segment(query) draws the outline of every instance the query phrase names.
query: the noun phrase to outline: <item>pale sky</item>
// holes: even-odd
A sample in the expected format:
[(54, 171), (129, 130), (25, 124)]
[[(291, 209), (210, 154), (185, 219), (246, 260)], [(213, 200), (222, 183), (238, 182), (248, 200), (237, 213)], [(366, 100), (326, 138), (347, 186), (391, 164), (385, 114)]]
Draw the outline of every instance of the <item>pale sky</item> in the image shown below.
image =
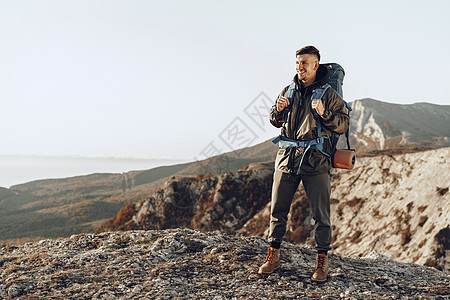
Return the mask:
[(344, 97), (348, 102), (365, 97), (400, 104), (422, 102), (449, 105), (448, 87), (450, 64), (450, 0), (390, 1), (184, 1), (42, 0), (38, 1), (0, 0), (0, 101), (1, 107), (0, 130), (2, 140), (0, 154), (68, 155), (73, 156), (200, 159), (210, 155), (261, 142), (277, 135), (279, 131), (266, 122), (258, 123), (258, 117), (251, 112), (274, 100), (283, 87), (289, 84), (295, 72), (295, 51), (306, 45), (315, 45), (321, 52), (323, 62), (339, 62), (347, 72), (344, 82)]

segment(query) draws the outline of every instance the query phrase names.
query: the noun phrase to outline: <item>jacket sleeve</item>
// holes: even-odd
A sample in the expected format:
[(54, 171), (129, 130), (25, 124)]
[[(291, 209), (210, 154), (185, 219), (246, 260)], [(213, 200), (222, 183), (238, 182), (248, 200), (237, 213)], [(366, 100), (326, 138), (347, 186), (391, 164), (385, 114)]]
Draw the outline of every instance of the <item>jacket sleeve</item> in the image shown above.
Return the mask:
[[(279, 128), (283, 126), (283, 111), (279, 112), (278, 111), (276, 107), (276, 102), (275, 100), (275, 104), (271, 107), (269, 119), (271, 124), (276, 127)], [(285, 95), (286, 92), (288, 87), (287, 87), (282, 90), (282, 91), (277, 97), (277, 101), (280, 96)]]
[(331, 112), (328, 117), (323, 119), (323, 123), (328, 129), (333, 131), (339, 134), (344, 134), (349, 127), (349, 120), (350, 122), (348, 111), (341, 97), (332, 89), (327, 89), (327, 90), (324, 96), (325, 102), (325, 108)]

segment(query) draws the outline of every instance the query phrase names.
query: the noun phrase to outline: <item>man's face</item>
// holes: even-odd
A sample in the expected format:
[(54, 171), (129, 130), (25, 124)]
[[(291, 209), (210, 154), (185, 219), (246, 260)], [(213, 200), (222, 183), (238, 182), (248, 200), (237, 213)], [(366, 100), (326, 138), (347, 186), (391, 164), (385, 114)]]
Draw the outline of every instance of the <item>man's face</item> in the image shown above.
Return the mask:
[(298, 76), (299, 80), (304, 81), (302, 82), (307, 82), (315, 78), (316, 72), (318, 68), (319, 64), (318, 60), (316, 55), (312, 54), (302, 54), (296, 56), (296, 69)]

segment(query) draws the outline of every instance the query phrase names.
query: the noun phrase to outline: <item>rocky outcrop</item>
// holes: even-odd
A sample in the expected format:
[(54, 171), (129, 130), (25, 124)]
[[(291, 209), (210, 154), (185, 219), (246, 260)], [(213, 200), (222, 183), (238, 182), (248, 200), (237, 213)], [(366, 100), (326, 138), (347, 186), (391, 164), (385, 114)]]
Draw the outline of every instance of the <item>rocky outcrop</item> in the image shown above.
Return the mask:
[(282, 265), (278, 271), (268, 276), (257, 275), (258, 265), (265, 259), (268, 243), (262, 238), (237, 237), (184, 229), (172, 229), (159, 231), (133, 231), (74, 235), (67, 239), (44, 240), (15, 247), (0, 247), (0, 298), (5, 299), (293, 299), (335, 299), (339, 298), (356, 299), (446, 299), (450, 293), (450, 276), (433, 268), (412, 264), (393, 261), (384, 256), (374, 252), (362, 258), (330, 255), (330, 271), (327, 282), (320, 284), (311, 282), (310, 277), (314, 268), (315, 252), (309, 247), (285, 243), (281, 255)]
[(125, 212), (120, 212), (116, 218), (110, 222), (111, 225), (105, 224), (101, 230), (146, 229), (163, 229), (181, 227), (185, 227), (207, 231), (218, 230), (223, 233), (233, 233), (244, 225), (250, 218), (261, 210), (270, 199), (270, 180), (273, 170), (273, 163), (254, 163), (239, 171), (226, 173), (222, 175), (175, 176), (168, 180), (153, 196), (137, 205), (135, 215), (127, 218), (125, 223), (118, 221)]
[[(356, 167), (351, 171), (333, 169), (332, 174), (332, 210), (333, 238), (332, 247), (338, 254), (364, 256), (375, 250), (395, 260), (425, 264), (448, 271), (450, 255), (449, 239), (450, 207), (450, 193), (448, 192), (450, 180), (450, 148), (398, 155), (387, 155), (359, 158)], [(270, 193), (272, 181), (273, 163), (252, 164), (239, 171), (217, 176), (175, 177), (167, 181), (164, 188), (160, 189), (154, 196), (138, 204), (134, 215), (128, 214), (127, 221), (102, 230), (135, 229), (161, 229), (181, 227), (249, 236), (267, 237), (270, 211)], [(312, 237), (313, 223), (310, 215), (308, 200), (301, 185), (293, 200), (285, 238), (291, 242), (310, 245), (315, 244)]]
[(154, 196), (140, 203), (137, 207), (137, 213), (123, 226), (109, 228), (109, 230), (126, 229), (163, 229), (179, 227), (185, 227), (207, 231), (218, 230), (223, 233), (233, 233), (244, 225), (250, 218), (261, 210), (270, 199), (270, 180), (273, 170), (273, 163), (254, 163), (239, 171), (231, 172), (216, 176), (209, 175), (193, 176), (175, 176), (166, 182), (163, 188), (157, 191)]

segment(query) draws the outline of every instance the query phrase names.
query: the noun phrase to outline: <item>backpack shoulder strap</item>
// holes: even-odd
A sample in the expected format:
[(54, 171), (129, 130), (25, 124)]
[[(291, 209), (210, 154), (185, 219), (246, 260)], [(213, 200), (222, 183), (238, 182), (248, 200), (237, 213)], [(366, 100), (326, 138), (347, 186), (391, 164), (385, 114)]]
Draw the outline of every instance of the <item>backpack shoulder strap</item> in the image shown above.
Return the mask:
[[(349, 131), (350, 129), (348, 128), (345, 133), (345, 134), (347, 145), (348, 150), (351, 150), (351, 148), (349, 140)], [(349, 117), (352, 110), (351, 106), (344, 100), (342, 101), (344, 101), (344, 105), (346, 108), (348, 112)]]
[(286, 97), (290, 100), (290, 103), (292, 99), (293, 101), (293, 97), (295, 93), (295, 83), (296, 82), (292, 81), (286, 93)]
[[(316, 99), (322, 99), (323, 96), (328, 88), (332, 87), (327, 83), (322, 87), (321, 87), (314, 89), (311, 98), (311, 100)], [(316, 121), (317, 125), (317, 137), (320, 138), (321, 136), (321, 123), (320, 119), (316, 110), (313, 110), (314, 117)]]
[(282, 125), (285, 125), (287, 121), (289, 112), (292, 106), (293, 101), (295, 92), (295, 83), (296, 82), (292, 81), (286, 93), (286, 99), (287, 97), (289, 101), (289, 105), (284, 109), (283, 114), (283, 120), (284, 124)]
[(327, 83), (321, 87), (314, 89), (312, 95), (311, 99), (322, 99), (322, 98), (325, 93), (327, 89), (331, 87), (330, 84)]

